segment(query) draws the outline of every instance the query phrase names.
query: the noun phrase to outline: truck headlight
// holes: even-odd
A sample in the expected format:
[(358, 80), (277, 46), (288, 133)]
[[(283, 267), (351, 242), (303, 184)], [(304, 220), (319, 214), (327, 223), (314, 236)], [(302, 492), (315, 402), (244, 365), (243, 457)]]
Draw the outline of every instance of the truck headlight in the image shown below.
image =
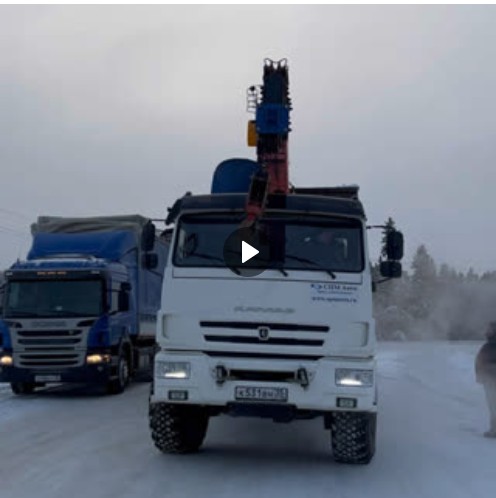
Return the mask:
[(350, 387), (372, 387), (374, 380), (374, 374), (373, 370), (355, 369), (340, 368), (335, 370), (335, 382), (337, 386)]
[(89, 354), (91, 355), (87, 355), (86, 360), (87, 364), (92, 364), (109, 363), (111, 359), (110, 355), (108, 354)]
[(5, 355), (0, 358), (0, 365), (3, 366), (9, 366), (13, 365), (13, 360), (12, 356), (8, 355)]
[(155, 369), (157, 377), (162, 377), (168, 379), (190, 379), (190, 363), (186, 362), (171, 362), (157, 361)]

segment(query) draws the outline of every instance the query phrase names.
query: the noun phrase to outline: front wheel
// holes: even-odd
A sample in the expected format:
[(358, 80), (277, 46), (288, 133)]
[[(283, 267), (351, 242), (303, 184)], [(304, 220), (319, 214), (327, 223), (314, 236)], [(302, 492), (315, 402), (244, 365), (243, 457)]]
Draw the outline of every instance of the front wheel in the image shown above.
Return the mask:
[(152, 438), (156, 447), (161, 451), (165, 453), (188, 453), (197, 452), (203, 443), (207, 431), (209, 418), (207, 411), (202, 407), (190, 405), (178, 405), (163, 403), (157, 403), (150, 406), (149, 415), (149, 421)]
[(336, 462), (351, 464), (368, 464), (374, 456), (376, 443), (376, 433), (377, 413), (343, 412), (337, 412), (333, 414), (331, 425), (331, 434), (333, 457)]
[(130, 370), (129, 359), (124, 351), (120, 353), (117, 366), (117, 377), (111, 380), (107, 385), (107, 392), (110, 394), (119, 394), (123, 392), (129, 383), (130, 379)]
[(26, 382), (12, 382), (11, 385), (11, 389), (14, 394), (19, 395), (33, 394), (35, 388), (35, 384), (34, 383)]

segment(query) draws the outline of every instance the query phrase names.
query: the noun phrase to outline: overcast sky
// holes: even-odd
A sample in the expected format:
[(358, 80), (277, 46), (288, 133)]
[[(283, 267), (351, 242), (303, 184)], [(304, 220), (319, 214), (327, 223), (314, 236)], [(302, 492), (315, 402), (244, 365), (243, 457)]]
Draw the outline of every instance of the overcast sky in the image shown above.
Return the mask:
[[(0, 267), (5, 267), (29, 249), (29, 225), (39, 214), (77, 216), (132, 213), (164, 218), (168, 206), (186, 191), (208, 193), (213, 169), (225, 157), (254, 157), (254, 150), (246, 147), (246, 87), (261, 82), (264, 57), (289, 59), (293, 131), (290, 137), (290, 181), (299, 186), (358, 184), (370, 223), (380, 223), (391, 215), (406, 237), (406, 267), (416, 247), (423, 242), (438, 263), (446, 262), (465, 272), (471, 265), (477, 271), (496, 270), (496, 7), (436, 6), (325, 6), (299, 7), (53, 6), (0, 7)], [(370, 247), (372, 260), (378, 256), (377, 242)]]

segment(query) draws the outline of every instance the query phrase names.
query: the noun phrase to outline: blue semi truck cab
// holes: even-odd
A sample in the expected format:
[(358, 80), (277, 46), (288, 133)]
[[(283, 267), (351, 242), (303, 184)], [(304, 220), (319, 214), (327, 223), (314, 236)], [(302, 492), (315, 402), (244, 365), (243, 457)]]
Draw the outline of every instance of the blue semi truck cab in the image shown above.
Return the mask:
[(152, 372), (155, 343), (156, 311), (159, 307), (162, 281), (168, 249), (166, 238), (156, 235), (154, 226), (149, 219), (139, 215), (85, 218), (40, 217), (31, 227), (33, 238), (32, 245), (26, 260), (15, 262), (5, 273), (3, 312), (0, 324), (0, 382), (9, 382), (15, 394), (26, 394), (47, 383), (63, 383), (68, 382), (102, 384), (111, 393), (122, 393), (133, 374)]

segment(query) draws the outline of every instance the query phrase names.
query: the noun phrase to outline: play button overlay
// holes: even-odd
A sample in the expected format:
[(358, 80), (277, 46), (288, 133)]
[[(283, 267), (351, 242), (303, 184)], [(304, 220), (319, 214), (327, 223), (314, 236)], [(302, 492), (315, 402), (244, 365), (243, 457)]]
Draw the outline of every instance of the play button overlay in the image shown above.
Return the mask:
[(233, 232), (226, 240), (224, 246), (224, 260), (227, 267), (236, 274), (245, 277), (253, 277), (259, 275), (269, 266), (270, 258), (270, 251), (267, 239), (263, 233), (258, 230), (251, 228), (242, 228)]
[(244, 241), (242, 241), (241, 244), (241, 257), (242, 255), (241, 261), (243, 265), (245, 263), (261, 252)]

